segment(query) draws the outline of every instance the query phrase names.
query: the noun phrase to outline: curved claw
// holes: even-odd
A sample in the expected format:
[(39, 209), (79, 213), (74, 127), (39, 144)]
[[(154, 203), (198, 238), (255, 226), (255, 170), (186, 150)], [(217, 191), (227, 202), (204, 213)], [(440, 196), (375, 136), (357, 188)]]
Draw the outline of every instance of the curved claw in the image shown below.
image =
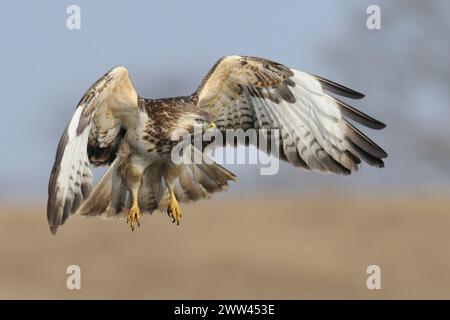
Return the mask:
[(167, 211), (168, 215), (173, 219), (172, 222), (173, 223), (177, 222), (177, 225), (179, 225), (182, 217), (181, 210), (180, 206), (177, 200), (173, 194), (171, 194), (169, 205)]
[(133, 205), (127, 217), (127, 223), (129, 223), (130, 221), (131, 230), (134, 231), (134, 224), (136, 223), (139, 228), (140, 226), (140, 210), (138, 206), (137, 205)]

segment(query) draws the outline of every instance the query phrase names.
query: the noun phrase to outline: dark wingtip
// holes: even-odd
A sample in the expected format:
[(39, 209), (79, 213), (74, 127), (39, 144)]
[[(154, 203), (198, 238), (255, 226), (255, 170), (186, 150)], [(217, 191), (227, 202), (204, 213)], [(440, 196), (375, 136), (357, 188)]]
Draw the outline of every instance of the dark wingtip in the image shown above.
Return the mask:
[(365, 97), (365, 94), (362, 93), (348, 88), (343, 86), (339, 89), (345, 88), (346, 93), (344, 94), (342, 91), (336, 92), (335, 93), (343, 96), (346, 97), (353, 99), (361, 99)]
[(348, 117), (358, 122), (371, 129), (377, 130), (381, 130), (385, 128), (386, 126), (386, 124), (377, 120), (374, 119), (369, 122), (369, 121), (362, 123), (358, 120), (360, 119), (355, 119), (354, 117), (350, 116)]
[(344, 121), (347, 127), (347, 136), (346, 140), (352, 142), (362, 150), (370, 155), (375, 158), (382, 159), (387, 158), (388, 156), (387, 152), (380, 147), (363, 133), (346, 121)]
[(57, 231), (58, 228), (60, 224), (60, 220), (59, 216), (56, 211), (54, 206), (52, 205), (51, 204), (48, 208), (47, 212), (48, 218), (48, 222), (50, 230), (53, 235), (56, 235)]
[(311, 74), (314, 77), (319, 81), (323, 88), (325, 90), (341, 96), (353, 99), (361, 99), (365, 97), (365, 95), (364, 94), (337, 83), (326, 78)]
[(56, 235), (58, 227), (56, 226), (54, 226), (50, 225), (50, 230), (52, 234), (52, 235)]
[(359, 92), (354, 90), (348, 89), (352, 91), (352, 98), (355, 99), (361, 99), (365, 97), (365, 94)]
[(385, 128), (387, 125), (377, 120), (357, 109), (338, 99), (325, 93), (326, 97), (332, 100), (337, 103), (337, 105), (344, 116), (349, 118), (367, 127), (372, 129), (379, 130)]
[(378, 121), (378, 124), (376, 128), (374, 126), (373, 129), (380, 130), (386, 128), (387, 125), (385, 123)]

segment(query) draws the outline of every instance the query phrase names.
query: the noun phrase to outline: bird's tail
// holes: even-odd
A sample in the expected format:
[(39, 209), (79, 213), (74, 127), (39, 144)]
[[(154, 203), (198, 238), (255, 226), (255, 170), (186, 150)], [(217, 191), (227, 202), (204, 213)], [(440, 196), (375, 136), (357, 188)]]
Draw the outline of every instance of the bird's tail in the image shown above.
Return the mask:
[[(228, 190), (228, 181), (236, 181), (236, 176), (231, 172), (222, 166), (216, 163), (211, 159), (197, 149), (192, 146), (191, 163), (183, 164), (177, 168), (178, 176), (174, 186), (174, 193), (179, 202), (187, 202), (200, 200), (209, 198), (213, 193)], [(166, 210), (169, 203), (169, 192), (164, 179), (161, 179), (161, 183), (157, 186), (153, 185), (153, 190), (159, 190), (157, 199), (157, 208), (162, 211)], [(193, 158), (200, 155), (202, 161), (195, 162)]]
[[(194, 153), (200, 152), (202, 159), (201, 163), (196, 163), (182, 164), (177, 168), (178, 176), (174, 186), (174, 192), (179, 202), (183, 202), (196, 201), (201, 199), (208, 198), (215, 192), (227, 190), (228, 186), (228, 181), (236, 181), (236, 176), (230, 171), (218, 164), (196, 149), (193, 149)], [(121, 217), (126, 217), (132, 205), (132, 196), (131, 191), (126, 185), (120, 174), (118, 158), (117, 157), (95, 187), (89, 197), (80, 207), (76, 212), (84, 216)], [(138, 196), (138, 202), (142, 214), (151, 214), (157, 209), (164, 211), (167, 209), (169, 198), (169, 192), (162, 174), (161, 165), (150, 165), (145, 171), (141, 183)]]
[(95, 216), (110, 212), (113, 207), (120, 201), (127, 202), (127, 198), (131, 204), (131, 191), (127, 188), (118, 172), (119, 162), (118, 158), (116, 158), (107, 171), (99, 181), (90, 195), (88, 199), (87, 198), (76, 212), (84, 216)]

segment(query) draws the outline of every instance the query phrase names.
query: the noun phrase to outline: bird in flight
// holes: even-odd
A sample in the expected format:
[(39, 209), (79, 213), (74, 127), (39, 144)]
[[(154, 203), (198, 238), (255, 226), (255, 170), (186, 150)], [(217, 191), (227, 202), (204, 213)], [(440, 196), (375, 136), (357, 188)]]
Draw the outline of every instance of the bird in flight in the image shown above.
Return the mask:
[[(276, 62), (256, 57), (229, 55), (218, 60), (192, 95), (160, 99), (146, 99), (137, 95), (126, 68), (120, 66), (112, 69), (91, 86), (81, 99), (59, 142), (48, 188), (47, 216), (51, 232), (55, 234), (69, 216), (76, 213), (85, 216), (126, 217), (132, 229), (140, 225), (141, 215), (159, 210), (167, 212), (173, 222), (180, 223), (181, 211), (179, 203), (208, 198), (213, 192), (227, 190), (228, 182), (236, 179), (234, 174), (213, 161), (203, 161), (199, 163), (173, 163), (171, 153), (178, 142), (171, 139), (175, 131), (182, 129), (192, 135), (195, 125), (224, 132), (229, 129), (278, 129), (280, 134), (278, 157), (297, 167), (311, 170), (347, 175), (357, 170), (362, 160), (372, 166), (383, 168), (387, 153), (349, 122), (350, 120), (373, 129), (383, 129), (385, 125), (335, 97), (340, 96), (360, 100), (364, 95), (327, 79), (296, 70)], [(106, 172), (93, 189), (91, 166), (109, 166)]]

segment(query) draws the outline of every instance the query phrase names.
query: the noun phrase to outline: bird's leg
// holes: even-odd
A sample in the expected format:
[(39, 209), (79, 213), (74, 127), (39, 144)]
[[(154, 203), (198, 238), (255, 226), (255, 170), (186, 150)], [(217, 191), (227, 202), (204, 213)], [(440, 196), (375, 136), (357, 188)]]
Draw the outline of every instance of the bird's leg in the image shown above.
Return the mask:
[(124, 163), (124, 167), (120, 169), (123, 173), (123, 177), (125, 180), (125, 182), (131, 192), (132, 198), (132, 206), (130, 209), (127, 219), (127, 223), (130, 223), (131, 229), (133, 232), (136, 223), (140, 227), (140, 216), (141, 214), (138, 201), (138, 196), (142, 178), (143, 173), (145, 169), (145, 166), (140, 158), (136, 156), (130, 155), (128, 159)]
[(133, 194), (133, 204), (129, 212), (127, 219), (127, 223), (130, 222), (131, 230), (134, 231), (134, 225), (136, 222), (139, 227), (140, 225), (140, 209), (138, 203), (138, 199), (137, 194)]
[(176, 198), (173, 188), (169, 187), (168, 186), (170, 198), (169, 203), (167, 210), (168, 215), (173, 219), (172, 223), (177, 222), (177, 225), (179, 225), (182, 217), (181, 210), (179, 203)]

